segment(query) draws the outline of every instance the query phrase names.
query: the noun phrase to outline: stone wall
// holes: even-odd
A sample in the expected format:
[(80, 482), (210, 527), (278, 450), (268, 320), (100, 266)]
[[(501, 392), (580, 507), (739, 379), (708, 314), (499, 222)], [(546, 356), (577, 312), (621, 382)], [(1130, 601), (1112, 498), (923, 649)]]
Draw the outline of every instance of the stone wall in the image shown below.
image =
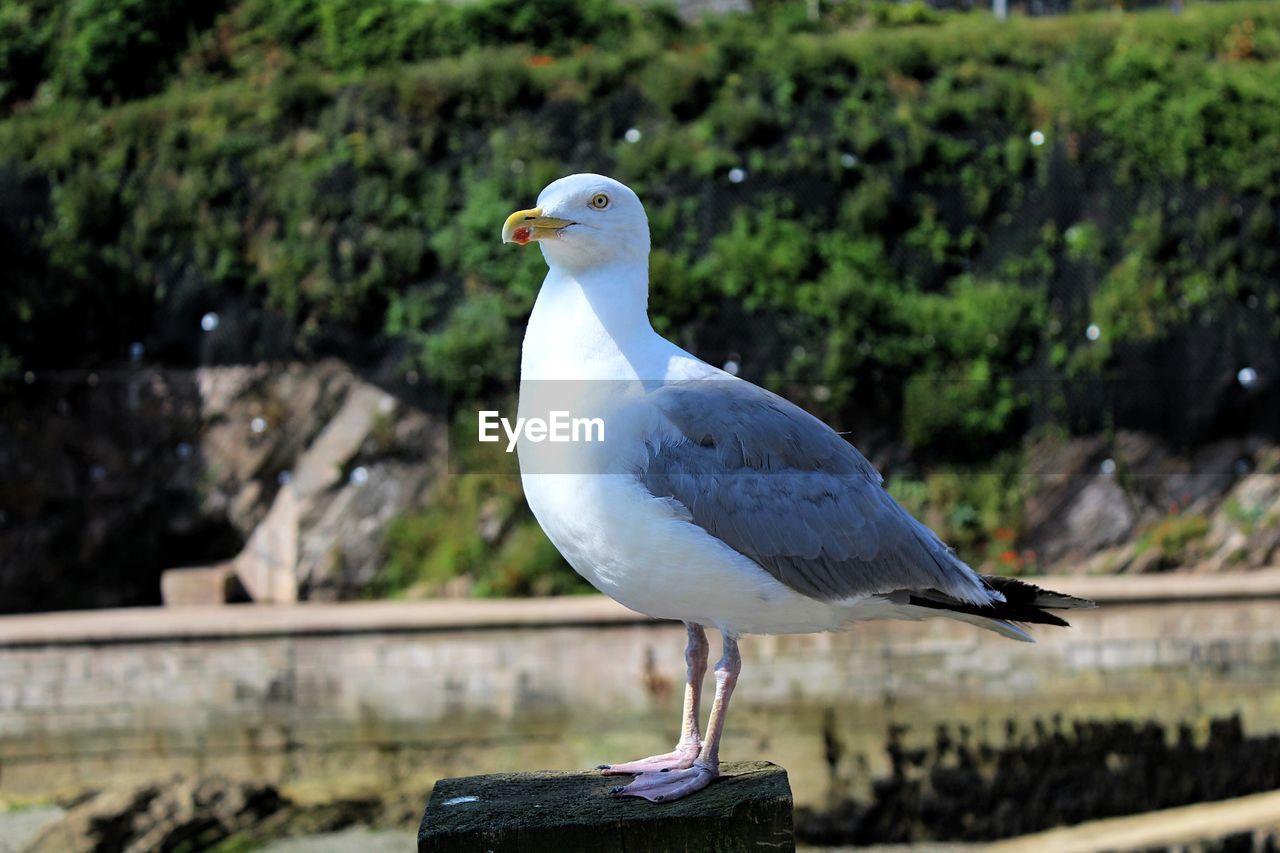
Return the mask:
[[(0, 619), (0, 799), (61, 793), (203, 769), (300, 786), (385, 788), (389, 784), (426, 785), (439, 776), (514, 769), (570, 769), (667, 750), (675, 734), (681, 692), (683, 629), (633, 616), (605, 599), (589, 597), (556, 601), (391, 603), (61, 614)], [(1118, 716), (1197, 721), (1216, 714), (1241, 713), (1250, 731), (1280, 730), (1280, 575), (1268, 571), (1231, 590), (1230, 577), (1201, 579), (1188, 595), (1159, 578), (1129, 596), (1102, 589), (1104, 607), (1074, 615), (1072, 630), (1038, 630), (1038, 644), (1016, 643), (950, 620), (868, 623), (846, 634), (746, 638), (743, 670), (724, 749), (728, 759), (768, 758), (790, 768), (799, 802), (817, 802), (836, 777), (865, 776), (877, 768), (887, 724), (905, 723), (928, 735), (936, 722), (962, 721), (998, 736), (1007, 718)], [(848, 766), (828, 767), (823, 760), (826, 737), (839, 738)], [(1063, 579), (1067, 591), (1097, 594), (1100, 581)], [(1214, 581), (1230, 595), (1203, 595)]]

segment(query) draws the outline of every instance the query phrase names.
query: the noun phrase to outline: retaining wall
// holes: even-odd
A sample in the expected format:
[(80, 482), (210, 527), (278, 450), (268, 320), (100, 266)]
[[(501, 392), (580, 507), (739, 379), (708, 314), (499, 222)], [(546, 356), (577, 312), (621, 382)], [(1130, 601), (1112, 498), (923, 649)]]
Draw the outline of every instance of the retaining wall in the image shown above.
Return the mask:
[[(100, 611), (0, 618), (0, 799), (44, 796), (181, 772), (216, 771), (324, 789), (424, 785), (439, 776), (517, 769), (572, 769), (666, 750), (676, 733), (683, 673), (683, 628), (637, 616), (598, 596), (555, 600), (388, 603)], [(836, 773), (824, 765), (827, 737), (839, 738), (847, 754), (875, 771), (887, 723), (907, 723), (928, 732), (939, 722), (965, 722), (999, 736), (1006, 718), (1118, 716), (1201, 721), (1214, 714), (1242, 713), (1250, 730), (1280, 730), (1280, 569), (1243, 576), (1045, 579), (1045, 585), (1098, 599), (1102, 607), (1072, 614), (1073, 629), (1036, 629), (1037, 644), (1017, 643), (951, 620), (866, 623), (845, 634), (745, 638), (744, 666), (723, 751), (727, 759), (767, 758), (789, 767), (799, 803), (819, 800)]]

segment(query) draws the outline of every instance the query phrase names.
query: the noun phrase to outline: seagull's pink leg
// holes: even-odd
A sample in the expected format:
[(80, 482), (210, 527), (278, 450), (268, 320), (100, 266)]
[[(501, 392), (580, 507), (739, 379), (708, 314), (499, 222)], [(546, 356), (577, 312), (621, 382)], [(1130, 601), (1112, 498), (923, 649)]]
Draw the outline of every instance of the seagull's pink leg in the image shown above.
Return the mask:
[(741, 669), (741, 663), (736, 637), (725, 633), (723, 640), (724, 652), (715, 669), (717, 687), (708, 725), (707, 735), (697, 760), (689, 767), (642, 774), (627, 786), (613, 789), (611, 793), (639, 797), (655, 802), (667, 802), (684, 797), (706, 787), (718, 776), (719, 744), (724, 728), (729, 702)]
[(699, 754), (702, 745), (699, 726), (701, 688), (707, 667), (708, 645), (705, 630), (701, 625), (686, 623), (688, 638), (685, 654), (687, 669), (687, 679), (684, 697), (683, 718), (681, 736), (674, 750), (669, 753), (620, 764), (598, 766), (604, 775), (638, 774), (671, 769), (679, 769), (691, 767)]

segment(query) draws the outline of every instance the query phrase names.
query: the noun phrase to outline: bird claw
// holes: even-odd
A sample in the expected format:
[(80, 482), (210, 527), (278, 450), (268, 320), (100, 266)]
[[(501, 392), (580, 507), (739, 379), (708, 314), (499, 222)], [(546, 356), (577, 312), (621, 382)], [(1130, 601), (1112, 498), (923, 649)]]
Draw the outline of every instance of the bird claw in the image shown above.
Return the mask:
[(604, 764), (596, 767), (605, 775), (637, 775), (659, 771), (686, 769), (693, 766), (699, 755), (701, 744), (696, 742), (681, 743), (670, 753), (619, 764)]
[(688, 768), (673, 768), (668, 772), (657, 774), (639, 776), (625, 787), (613, 789), (610, 793), (615, 795), (639, 797), (655, 803), (670, 802), (692, 794), (708, 786), (718, 775), (718, 770), (707, 765), (695, 764)]

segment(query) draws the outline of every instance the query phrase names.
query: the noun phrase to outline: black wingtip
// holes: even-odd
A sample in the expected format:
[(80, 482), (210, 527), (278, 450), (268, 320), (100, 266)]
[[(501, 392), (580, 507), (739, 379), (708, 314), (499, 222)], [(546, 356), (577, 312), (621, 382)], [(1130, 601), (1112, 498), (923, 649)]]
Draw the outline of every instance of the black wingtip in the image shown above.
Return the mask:
[(1031, 583), (1010, 577), (985, 575), (982, 577), (989, 587), (1004, 595), (1008, 603), (1039, 608), (1058, 609), (1087, 609), (1096, 608), (1097, 604), (1093, 601), (1046, 589)]
[(1012, 624), (1036, 624), (1057, 627), (1070, 627), (1066, 620), (1048, 611), (1084, 608), (1096, 606), (1093, 602), (1044, 589), (1018, 579), (1000, 576), (982, 576), (988, 588), (1001, 594), (1003, 599), (983, 606), (955, 599), (936, 590), (909, 593), (907, 603), (917, 606), (970, 615)]

